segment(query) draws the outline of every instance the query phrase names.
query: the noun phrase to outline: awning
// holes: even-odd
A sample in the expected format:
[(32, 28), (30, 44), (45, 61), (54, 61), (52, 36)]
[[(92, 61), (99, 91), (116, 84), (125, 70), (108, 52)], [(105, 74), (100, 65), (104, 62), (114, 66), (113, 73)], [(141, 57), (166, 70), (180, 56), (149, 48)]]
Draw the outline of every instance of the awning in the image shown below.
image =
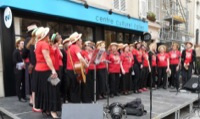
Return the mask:
[(127, 15), (123, 15), (115, 13), (110, 14), (109, 15), (107, 10), (100, 9), (90, 6), (86, 8), (81, 4), (67, 0), (28, 0), (30, 1), (24, 0), (1, 0), (0, 5), (1, 9), (2, 8), (8, 7), (15, 8), (27, 11), (32, 11), (34, 12), (52, 15), (55, 17), (58, 16), (73, 19), (89, 22), (105, 25), (110, 26), (126, 29), (138, 31), (143, 32), (147, 32), (148, 30), (148, 23), (137, 18), (128, 18)]

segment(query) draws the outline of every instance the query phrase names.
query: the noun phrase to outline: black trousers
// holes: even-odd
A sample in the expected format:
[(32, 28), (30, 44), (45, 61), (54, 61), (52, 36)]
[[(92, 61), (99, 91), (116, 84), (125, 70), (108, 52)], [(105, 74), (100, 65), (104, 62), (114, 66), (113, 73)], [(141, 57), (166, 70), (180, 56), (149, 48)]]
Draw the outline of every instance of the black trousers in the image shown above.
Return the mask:
[(60, 92), (63, 92), (63, 99), (64, 101), (67, 100), (70, 102), (71, 102), (70, 99), (70, 87), (71, 83), (70, 85), (70, 79), (67, 73), (67, 71), (65, 68), (63, 76), (63, 81), (61, 81), (61, 90), (64, 90)]
[(70, 83), (70, 102), (75, 103), (81, 103), (79, 102), (86, 103), (90, 103), (91, 101), (89, 97), (87, 95), (88, 90), (88, 86), (87, 82), (85, 83), (81, 82), (81, 83), (77, 81), (76, 76), (77, 75), (75, 75), (73, 70), (67, 70), (67, 76), (69, 77)]
[(157, 85), (156, 79), (157, 71), (157, 67), (153, 66), (155, 67), (152, 67), (151, 71), (152, 81), (152, 87), (156, 87), (154, 86)]
[(160, 86), (166, 87), (167, 79), (167, 72), (166, 71), (167, 67), (158, 67), (158, 87), (162, 87)]
[(134, 91), (136, 91), (140, 88), (142, 87), (140, 87), (141, 83), (141, 77), (140, 79), (141, 75), (141, 72), (140, 65), (136, 64), (134, 64), (133, 69), (135, 74), (134, 77), (133, 83)]
[(25, 88), (25, 70), (23, 69), (24, 70), (19, 70), (15, 69), (15, 73), (16, 85), (16, 93), (18, 97), (18, 99), (25, 98), (26, 97)]
[(130, 73), (126, 73), (122, 75), (122, 84), (123, 86), (122, 91), (129, 91), (130, 89)]
[(103, 69), (97, 69), (97, 95), (102, 95), (106, 94), (106, 93), (108, 89), (108, 84), (107, 86), (108, 82), (107, 77), (108, 76), (107, 69), (105, 68)]
[(169, 79), (169, 85), (172, 86), (177, 87), (178, 84), (179, 86), (179, 80), (178, 82), (179, 78), (178, 80), (178, 74), (179, 74), (177, 70), (176, 72), (176, 67), (179, 65), (170, 65), (171, 73), (171, 77)]
[(90, 101), (94, 101), (94, 70), (88, 70), (88, 72), (86, 76), (86, 80), (88, 88), (87, 92), (86, 92), (88, 97)]
[(190, 63), (188, 70), (186, 70), (183, 66), (182, 71), (182, 86), (183, 86), (191, 79), (192, 73), (192, 66)]
[(146, 88), (147, 86), (147, 80), (149, 72), (149, 68), (147, 67), (143, 67), (142, 71), (141, 72), (141, 78), (142, 82), (140, 87), (142, 88)]
[(110, 94), (116, 94), (119, 92), (119, 88), (120, 78), (119, 80), (120, 76), (119, 78), (119, 73), (110, 73), (109, 76), (109, 84)]

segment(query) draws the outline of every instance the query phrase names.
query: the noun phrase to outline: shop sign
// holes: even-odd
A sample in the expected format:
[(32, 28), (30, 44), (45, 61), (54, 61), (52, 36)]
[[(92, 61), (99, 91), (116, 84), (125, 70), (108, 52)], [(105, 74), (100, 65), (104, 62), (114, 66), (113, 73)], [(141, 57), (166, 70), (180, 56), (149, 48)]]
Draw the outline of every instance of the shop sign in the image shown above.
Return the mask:
[(10, 8), (8, 7), (6, 7), (4, 13), (4, 22), (6, 27), (9, 28), (11, 27), (12, 21), (12, 13)]

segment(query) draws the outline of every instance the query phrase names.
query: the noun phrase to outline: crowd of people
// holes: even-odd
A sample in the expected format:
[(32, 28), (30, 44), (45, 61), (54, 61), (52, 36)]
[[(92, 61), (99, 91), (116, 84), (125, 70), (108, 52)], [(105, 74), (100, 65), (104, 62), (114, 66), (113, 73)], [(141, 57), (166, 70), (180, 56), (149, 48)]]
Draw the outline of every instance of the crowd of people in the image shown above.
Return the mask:
[[(179, 89), (179, 75), (181, 70), (182, 74), (182, 86), (190, 79), (192, 74), (193, 64), (195, 62), (196, 54), (194, 50), (192, 49), (193, 45), (191, 42), (185, 42), (185, 48), (181, 53), (178, 43), (172, 43), (170, 52), (165, 45), (160, 45), (157, 49), (157, 43), (153, 42), (148, 45), (144, 42), (140, 41), (136, 41), (130, 44), (126, 44), (113, 42), (109, 44), (108, 48), (106, 48), (106, 44), (104, 40), (98, 41), (95, 43), (91, 41), (87, 41), (83, 42), (81, 38), (83, 35), (77, 32), (72, 33), (69, 37), (63, 40), (59, 33), (50, 33), (50, 29), (47, 27), (38, 27), (35, 25), (31, 25), (26, 28), (28, 29), (27, 33), (28, 35), (26, 39), (20, 38), (16, 39), (16, 49), (13, 53), (13, 61), (15, 65), (14, 69), (16, 81), (16, 91), (19, 101), (24, 102), (26, 101), (25, 87), (25, 72), (28, 72), (31, 90), (30, 93), (30, 104), (34, 112), (41, 112), (46, 115), (50, 115), (54, 118), (58, 118), (57, 111), (61, 111), (62, 100), (64, 104), (66, 100), (72, 103), (92, 103), (94, 100), (94, 91), (96, 90), (96, 96), (97, 100), (106, 98), (106, 96), (113, 98), (114, 96), (127, 95), (133, 92), (136, 94), (148, 91), (148, 87), (152, 87), (153, 89), (157, 89), (161, 88), (165, 89), (169, 86)], [(99, 62), (92, 62), (92, 58), (97, 51), (104, 51), (98, 61)], [(55, 79), (59, 78), (61, 82), (56, 85), (52, 85), (49, 81), (49, 78)], [(94, 75), (96, 75), (96, 88), (94, 86)], [(77, 71), (77, 66), (81, 65), (80, 72)], [(169, 81), (169, 85), (166, 82)]]

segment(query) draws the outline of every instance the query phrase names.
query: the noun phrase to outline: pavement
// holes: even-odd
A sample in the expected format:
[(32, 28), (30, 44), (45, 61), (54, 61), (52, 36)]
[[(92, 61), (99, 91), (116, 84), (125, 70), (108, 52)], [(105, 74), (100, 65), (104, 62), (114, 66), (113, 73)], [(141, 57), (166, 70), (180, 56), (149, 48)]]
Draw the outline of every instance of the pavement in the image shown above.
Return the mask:
[[(152, 105), (153, 103), (153, 108), (152, 112), (153, 118), (151, 119), (162, 119), (160, 118), (167, 119), (175, 119), (175, 117), (174, 112), (175, 112), (180, 109), (180, 119), (200, 119), (198, 115), (200, 112), (199, 110), (194, 111), (190, 113), (189, 112), (189, 104), (193, 104), (193, 102), (197, 101), (198, 97), (198, 95), (197, 94), (188, 92), (182, 93), (171, 92), (169, 88), (168, 90), (161, 89), (157, 90), (153, 90), (153, 100)], [(19, 119), (45, 119), (50, 118), (45, 116), (40, 113), (33, 113), (30, 106), (29, 107), (28, 102), (26, 103), (22, 103), (18, 101), (17, 97), (8, 97), (4, 98), (0, 98), (0, 112), (6, 113), (4, 114), (4, 119), (10, 119), (10, 117), (14, 118)], [(118, 102), (124, 104), (133, 100), (137, 98), (141, 98), (145, 108), (146, 111), (147, 109), (147, 114), (143, 116), (139, 117), (133, 116), (128, 116), (127, 119), (149, 119), (150, 115), (150, 93), (149, 91), (138, 94), (123, 95), (109, 99), (109, 104), (113, 103), (114, 102)], [(99, 104), (105, 106), (107, 105), (107, 101), (108, 100), (104, 99), (102, 100), (98, 100), (97, 104)], [(5, 115), (6, 115), (10, 116), (8, 117)], [(0, 118), (1, 119), (1, 115)]]

